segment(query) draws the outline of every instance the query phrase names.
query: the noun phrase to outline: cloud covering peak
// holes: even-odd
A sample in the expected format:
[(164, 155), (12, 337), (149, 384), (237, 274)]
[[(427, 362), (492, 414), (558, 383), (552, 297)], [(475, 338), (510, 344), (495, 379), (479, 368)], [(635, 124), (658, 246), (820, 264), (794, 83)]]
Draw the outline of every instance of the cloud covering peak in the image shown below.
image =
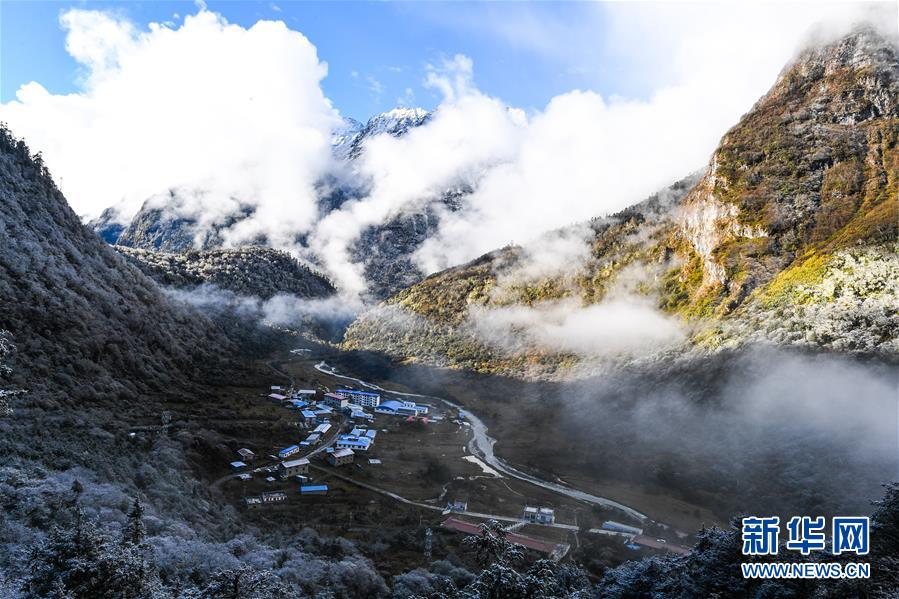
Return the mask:
[[(604, 43), (622, 45), (622, 53), (644, 54), (667, 67), (652, 93), (640, 98), (626, 98), (590, 90), (574, 90), (555, 96), (542, 109), (521, 109), (476, 86), (474, 60), (462, 54), (423, 65), (422, 85), (443, 97), (431, 116), (402, 136), (372, 135), (363, 142), (363, 151), (348, 164), (336, 160), (331, 151), (332, 133), (346, 126), (320, 86), (328, 69), (309, 40), (280, 21), (260, 21), (249, 27), (236, 26), (203, 6), (177, 26), (152, 23), (144, 30), (115, 13), (71, 8), (60, 15), (68, 51), (84, 69), (80, 92), (56, 96), (34, 81), (19, 88), (16, 100), (0, 106), (0, 118), (39, 151), (77, 212), (89, 218), (114, 205), (125, 221), (148, 199), (178, 190), (178, 215), (209, 227), (236, 213), (250, 214), (220, 232), (226, 246), (264, 239), (271, 245), (317, 261), (348, 294), (363, 295), (367, 284), (351, 248), (367, 228), (382, 225), (399, 215), (429, 210), (440, 218), (435, 230), (412, 257), (424, 274), (455, 265), (510, 242), (525, 244), (552, 229), (624, 208), (704, 165), (722, 134), (768, 89), (813, 22), (825, 18), (845, 30), (860, 11), (840, 4), (819, 7), (768, 5), (730, 10), (683, 5), (650, 10), (613, 4), (604, 8)], [(348, 184), (354, 192), (336, 208), (322, 209), (322, 181)], [(557, 38), (552, 44), (580, 54), (579, 62), (590, 62), (589, 47)], [(469, 190), (450, 210), (442, 201), (448, 191)]]

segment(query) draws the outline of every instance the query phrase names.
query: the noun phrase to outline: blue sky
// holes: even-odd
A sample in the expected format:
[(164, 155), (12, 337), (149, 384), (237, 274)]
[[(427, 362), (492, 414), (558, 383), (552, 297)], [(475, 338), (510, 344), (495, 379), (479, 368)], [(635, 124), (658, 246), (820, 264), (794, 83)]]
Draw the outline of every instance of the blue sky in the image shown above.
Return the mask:
[[(475, 83), (482, 91), (528, 110), (541, 109), (552, 96), (574, 89), (592, 89), (605, 95), (612, 94), (640, 98), (665, 81), (663, 69), (640, 69), (639, 56), (605, 40), (607, 6), (584, 3), (546, 3), (262, 2), (208, 2), (208, 8), (225, 16), (228, 21), (247, 27), (262, 19), (282, 20), (292, 29), (302, 32), (317, 47), (320, 59), (328, 63), (329, 73), (323, 84), (324, 91), (343, 115), (362, 119), (403, 102), (432, 109), (440, 100), (436, 91), (422, 87), (427, 65), (462, 52), (475, 62)], [(78, 91), (79, 66), (65, 50), (65, 35), (57, 20), (61, 11), (74, 7), (118, 11), (143, 29), (151, 22), (181, 23), (176, 17), (197, 12), (194, 2), (72, 2), (3, 0), (0, 4), (0, 102), (9, 101), (21, 85), (35, 80), (55, 94)]]

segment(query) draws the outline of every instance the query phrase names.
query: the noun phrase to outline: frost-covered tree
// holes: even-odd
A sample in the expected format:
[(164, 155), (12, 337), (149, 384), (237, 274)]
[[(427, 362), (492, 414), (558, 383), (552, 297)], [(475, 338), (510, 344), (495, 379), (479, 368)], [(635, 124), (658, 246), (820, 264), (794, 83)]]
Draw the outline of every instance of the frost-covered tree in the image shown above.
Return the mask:
[(223, 570), (216, 574), (210, 582), (193, 596), (196, 599), (298, 599), (303, 596), (298, 590), (286, 584), (270, 571), (254, 569), (246, 566), (233, 569)]
[(148, 599), (166, 596), (157, 578), (146, 561), (139, 547), (129, 544), (114, 543), (95, 522), (86, 517), (81, 507), (76, 504), (72, 523), (67, 526), (56, 526), (46, 538), (33, 547), (30, 563), (30, 573), (25, 584), (26, 597), (65, 597), (73, 599), (92, 599), (98, 597), (118, 597), (124, 599)]
[(480, 534), (466, 537), (463, 543), (466, 548), (473, 552), (475, 558), (479, 564), (488, 565), (497, 562), (507, 565), (513, 564), (521, 559), (522, 555), (521, 549), (508, 541), (506, 529), (498, 522), (494, 520), (489, 520), (480, 526)]
[(9, 358), (15, 351), (15, 346), (12, 342), (11, 336), (8, 331), (0, 329), (0, 417), (9, 416), (13, 413), (11, 402), (11, 398), (16, 395), (23, 393), (23, 390), (15, 389), (6, 389), (2, 388), (2, 383), (12, 372), (12, 368), (7, 364)]
[(123, 542), (138, 547), (142, 545), (145, 539), (146, 531), (143, 521), (144, 511), (143, 506), (139, 498), (135, 498), (131, 510), (128, 515), (128, 520), (123, 530)]

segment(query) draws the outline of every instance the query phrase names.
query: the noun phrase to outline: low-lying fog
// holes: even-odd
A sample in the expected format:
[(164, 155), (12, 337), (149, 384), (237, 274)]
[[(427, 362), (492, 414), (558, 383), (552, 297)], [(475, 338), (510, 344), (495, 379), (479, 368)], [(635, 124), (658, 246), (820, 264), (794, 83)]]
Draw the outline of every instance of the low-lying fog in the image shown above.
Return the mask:
[[(825, 355), (791, 353), (751, 347), (740, 352), (689, 360), (570, 383), (537, 383), (415, 366), (391, 367), (378, 358), (358, 355), (334, 359), (363, 376), (390, 380), (418, 390), (462, 401), (488, 423), (500, 456), (532, 469), (594, 480), (625, 482), (652, 494), (673, 496), (711, 509), (723, 520), (740, 512), (790, 515), (870, 512), (870, 501), (882, 495), (881, 483), (897, 479), (897, 411), (899, 372), (896, 367)], [(540, 443), (532, 443), (534, 430), (540, 432)]]

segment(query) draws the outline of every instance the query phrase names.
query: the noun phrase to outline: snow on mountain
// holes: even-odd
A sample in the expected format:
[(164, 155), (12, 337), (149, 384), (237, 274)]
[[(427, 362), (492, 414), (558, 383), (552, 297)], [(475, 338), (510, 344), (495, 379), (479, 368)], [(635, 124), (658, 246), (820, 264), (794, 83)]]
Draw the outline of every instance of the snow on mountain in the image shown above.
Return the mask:
[(402, 108), (398, 107), (371, 117), (364, 125), (352, 118), (345, 118), (343, 126), (334, 131), (332, 137), (332, 150), (335, 156), (341, 159), (355, 159), (361, 154), (363, 143), (369, 138), (382, 134), (387, 134), (397, 137), (402, 136), (411, 129), (427, 122), (432, 113), (420, 108)]

